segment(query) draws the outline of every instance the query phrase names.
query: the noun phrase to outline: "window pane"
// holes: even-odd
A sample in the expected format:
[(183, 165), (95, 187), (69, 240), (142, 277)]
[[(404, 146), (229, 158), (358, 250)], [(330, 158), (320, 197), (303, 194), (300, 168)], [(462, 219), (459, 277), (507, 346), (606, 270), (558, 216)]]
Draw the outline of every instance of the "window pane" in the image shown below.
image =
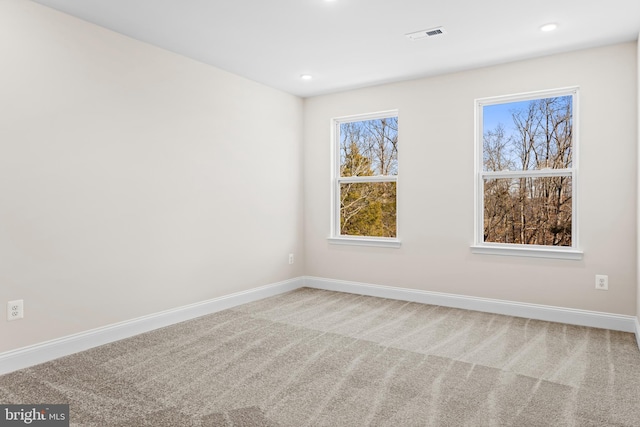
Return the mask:
[(392, 117), (379, 119), (341, 123), (339, 128), (340, 138), (340, 176), (365, 176), (388, 175), (397, 175), (398, 165), (397, 157), (398, 129), (398, 117)]
[(396, 237), (396, 182), (375, 182), (373, 183), (344, 183), (340, 185), (340, 235), (380, 237)]
[(572, 140), (573, 134), (572, 95), (482, 106), (483, 124), (483, 170), (488, 171), (517, 170), (535, 170), (547, 168), (562, 169), (572, 167)]
[(484, 187), (484, 242), (564, 246), (572, 246), (572, 184), (570, 175), (557, 177), (515, 178), (493, 179), (485, 180)]

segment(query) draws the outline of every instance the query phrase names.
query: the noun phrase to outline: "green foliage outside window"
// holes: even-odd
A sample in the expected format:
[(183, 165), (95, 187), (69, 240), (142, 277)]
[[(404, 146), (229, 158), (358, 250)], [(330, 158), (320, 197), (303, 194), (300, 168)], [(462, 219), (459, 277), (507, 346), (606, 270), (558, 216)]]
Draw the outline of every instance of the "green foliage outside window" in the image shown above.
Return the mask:
[[(339, 128), (340, 136), (340, 177), (348, 178), (340, 182), (340, 234), (351, 236), (386, 237), (397, 237), (396, 216), (396, 183), (394, 178), (397, 174), (398, 117), (390, 117), (371, 120), (341, 123)], [(369, 182), (349, 182), (348, 177), (371, 177), (376, 179)], [(383, 177), (394, 177), (387, 180)]]

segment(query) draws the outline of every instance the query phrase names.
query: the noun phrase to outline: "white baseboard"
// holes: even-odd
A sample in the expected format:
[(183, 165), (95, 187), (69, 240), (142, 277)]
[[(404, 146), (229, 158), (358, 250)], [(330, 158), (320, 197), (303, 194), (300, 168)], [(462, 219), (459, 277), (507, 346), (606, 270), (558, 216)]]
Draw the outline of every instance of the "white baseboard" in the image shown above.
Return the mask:
[(635, 333), (640, 349), (640, 321), (636, 317), (558, 307), (458, 295), (345, 281), (314, 277), (300, 277), (281, 282), (141, 317), (45, 342), (0, 354), (0, 375), (31, 366), (156, 329), (251, 302), (297, 289), (304, 286), (312, 288), (343, 292), (486, 312), (585, 326)]
[(301, 277), (289, 280), (264, 286), (205, 301), (184, 306), (94, 329), (0, 354), (0, 375), (52, 360), (58, 358), (156, 329), (205, 315), (231, 308), (236, 306), (294, 290), (303, 286)]
[(524, 303), (435, 292), (360, 283), (313, 277), (303, 277), (304, 286), (312, 288), (353, 293), (357, 294), (457, 308), (556, 322), (635, 333), (640, 345), (640, 328), (637, 317), (559, 307)]

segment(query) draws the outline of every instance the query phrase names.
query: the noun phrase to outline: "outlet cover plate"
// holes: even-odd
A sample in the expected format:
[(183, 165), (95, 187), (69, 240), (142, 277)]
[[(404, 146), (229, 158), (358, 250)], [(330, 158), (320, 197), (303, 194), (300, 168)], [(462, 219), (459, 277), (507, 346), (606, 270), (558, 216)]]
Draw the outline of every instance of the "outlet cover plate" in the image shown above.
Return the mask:
[(595, 285), (596, 289), (601, 290), (608, 290), (608, 276), (606, 275), (596, 275), (595, 278)]
[(24, 317), (24, 300), (15, 300), (7, 302), (7, 320), (10, 321), (21, 319)]

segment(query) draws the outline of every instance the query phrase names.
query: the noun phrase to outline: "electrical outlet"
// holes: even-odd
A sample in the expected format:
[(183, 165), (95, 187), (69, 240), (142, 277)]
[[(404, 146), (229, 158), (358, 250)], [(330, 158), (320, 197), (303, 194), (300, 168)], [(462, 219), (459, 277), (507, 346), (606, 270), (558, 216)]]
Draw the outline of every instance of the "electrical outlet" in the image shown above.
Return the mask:
[(293, 264), (294, 262), (294, 254), (292, 253), (290, 253), (288, 258), (289, 264)]
[(608, 290), (608, 276), (606, 275), (596, 275), (595, 278), (595, 288), (599, 290)]
[(7, 302), (7, 320), (10, 321), (21, 319), (24, 317), (24, 300), (15, 300)]

